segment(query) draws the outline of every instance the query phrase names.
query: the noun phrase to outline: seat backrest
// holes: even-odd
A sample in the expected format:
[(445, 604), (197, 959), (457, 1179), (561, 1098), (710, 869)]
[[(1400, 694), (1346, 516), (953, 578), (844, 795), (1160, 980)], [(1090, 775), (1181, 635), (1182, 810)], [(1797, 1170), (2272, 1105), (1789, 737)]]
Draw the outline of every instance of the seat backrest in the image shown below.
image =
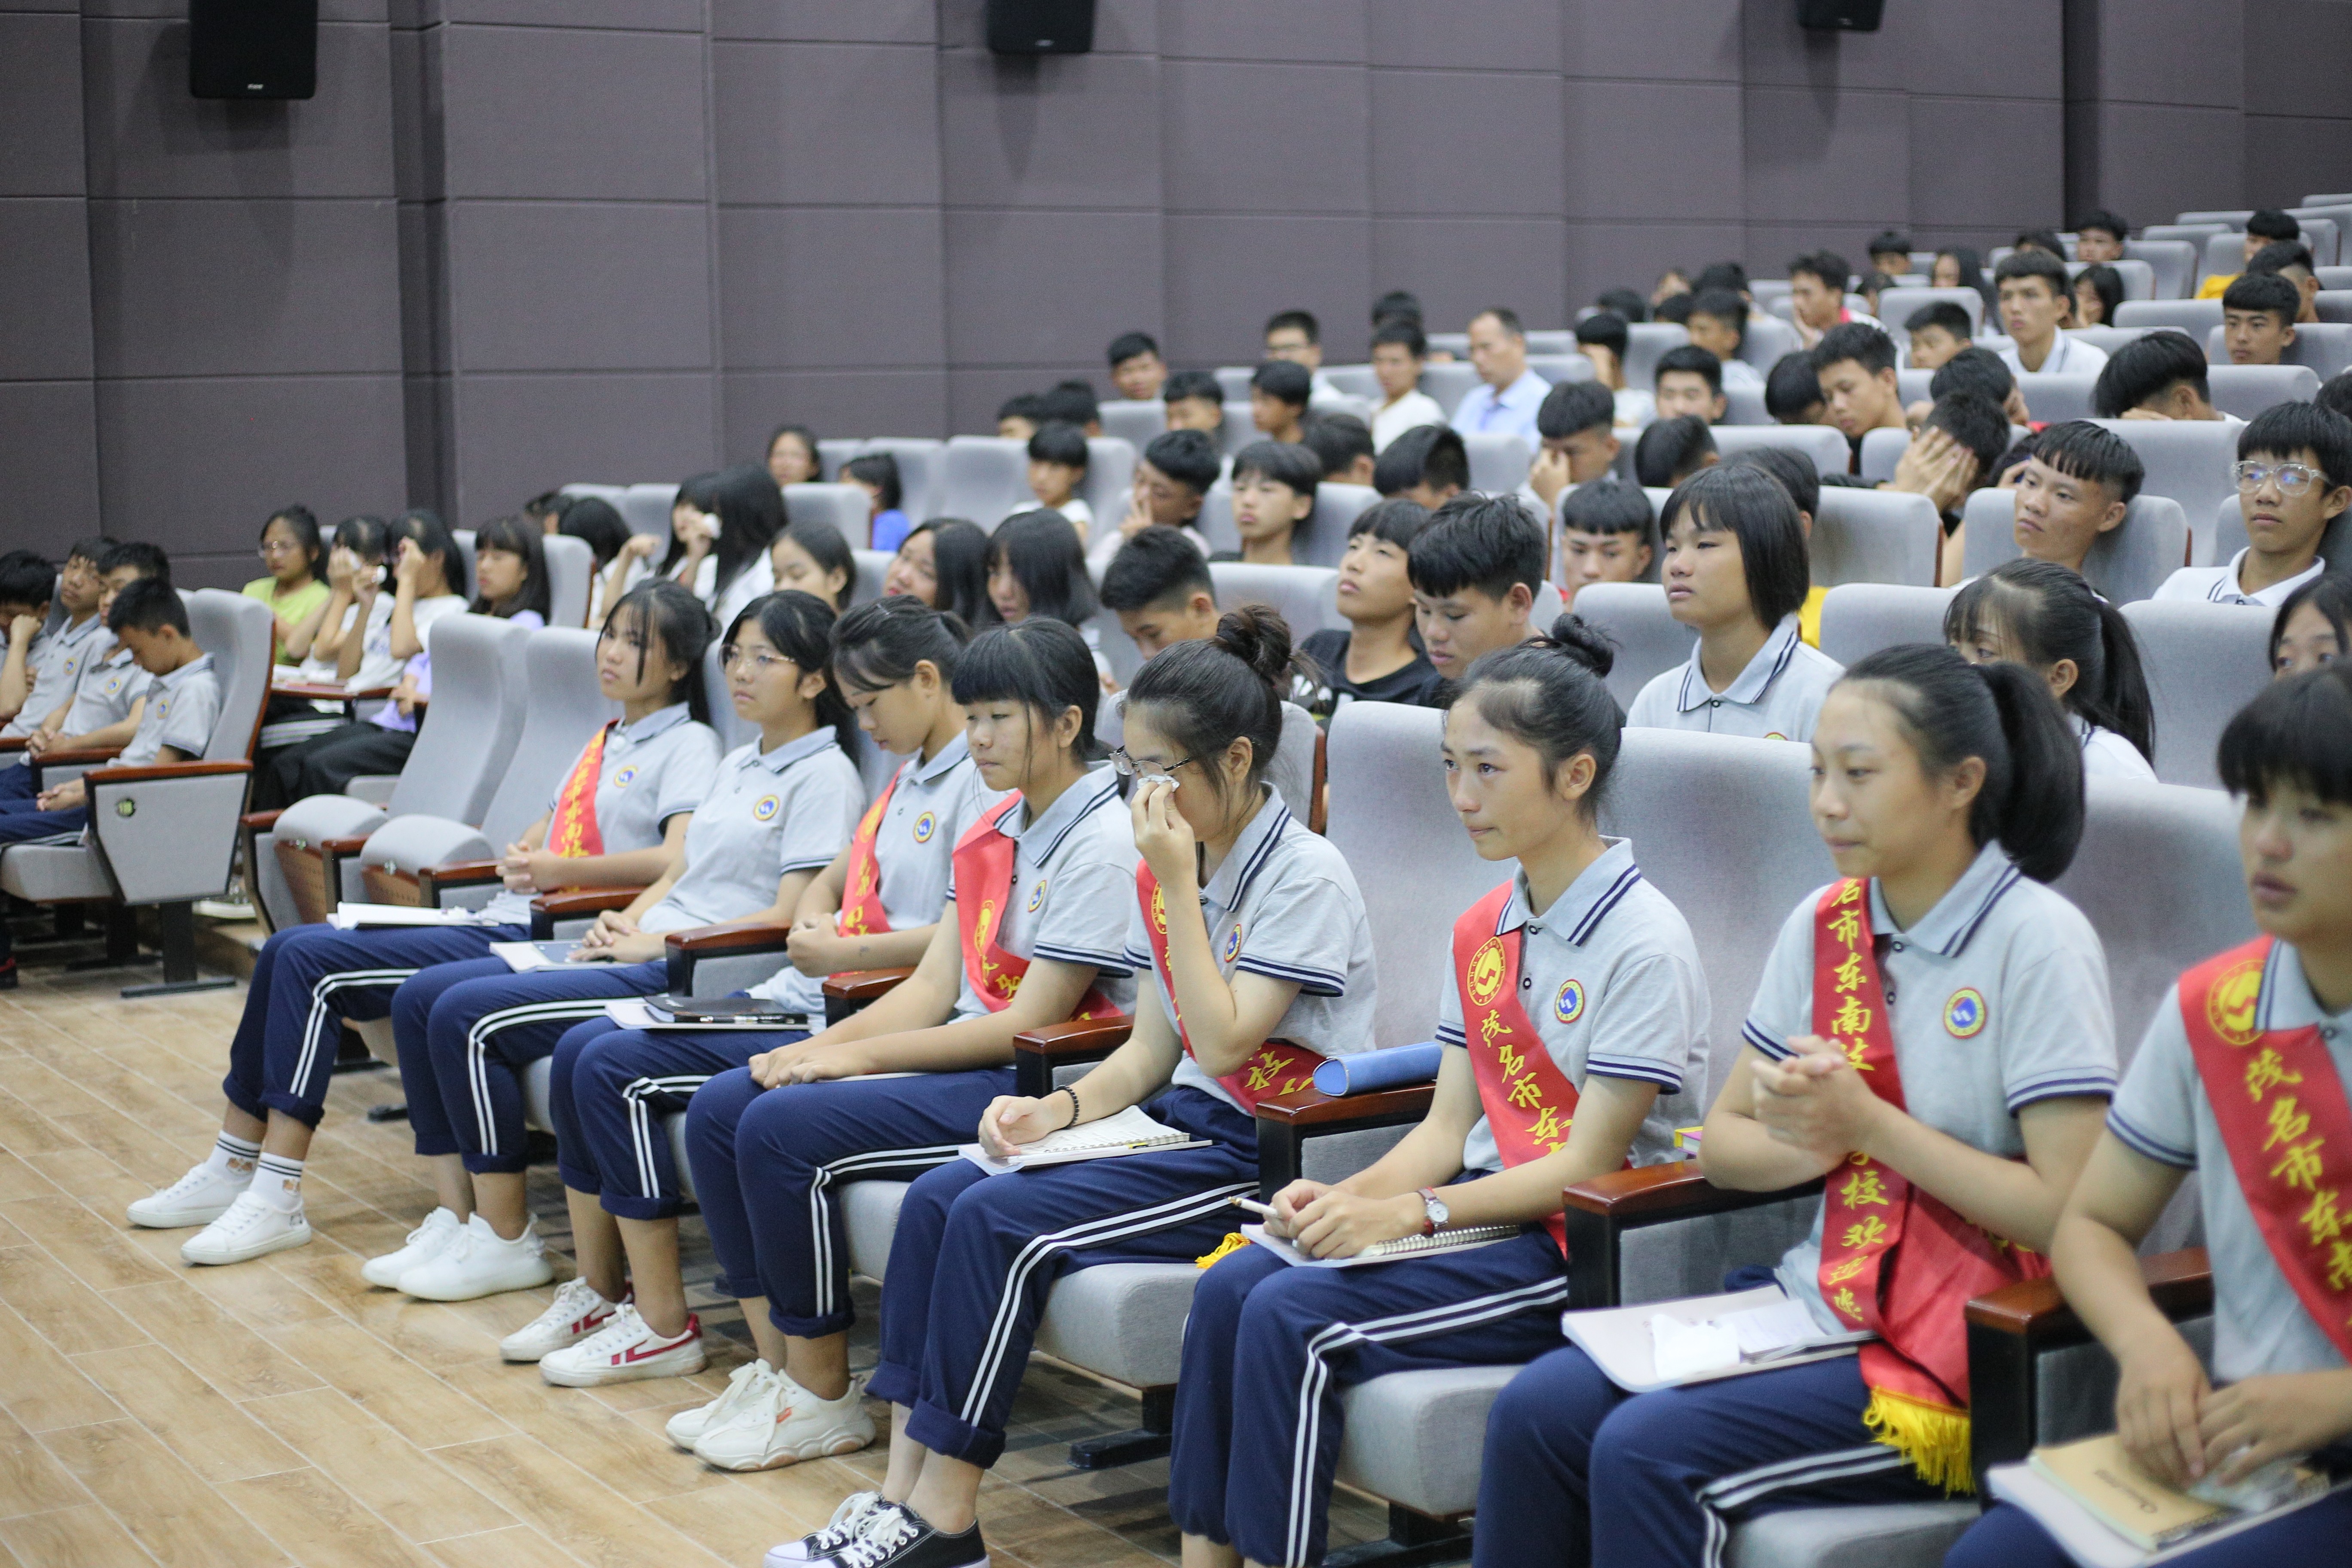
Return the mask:
[(1822, 605), (1820, 626), (1821, 651), (1845, 667), (1881, 648), (1910, 643), (1942, 643), (1944, 616), (1956, 589), (1852, 582), (1830, 587)]
[(2199, 336), (2221, 323), (2222, 309), (2220, 300), (2185, 299), (2179, 300), (2127, 300), (2117, 308), (2113, 325), (2150, 329), (2173, 328)]
[(1958, 304), (1969, 314), (1972, 336), (1982, 332), (1985, 310), (1984, 297), (1972, 288), (1900, 287), (1881, 291), (1877, 314), (1899, 344), (1908, 341), (1905, 324), (1915, 311), (1928, 305), (1942, 302)]
[[(2150, 597), (2170, 574), (2180, 568), (2189, 541), (2189, 522), (2179, 504), (2165, 497), (2142, 493), (2130, 503), (2123, 521), (2094, 542), (2084, 562), (2084, 579), (2100, 593), (2118, 605)], [(1971, 493), (1965, 510), (1964, 576), (1976, 577), (2021, 554), (2015, 537), (2014, 491), (1986, 488)]]
[(2186, 242), (2195, 247), (2201, 263), (2204, 242), (2212, 236), (2229, 231), (2232, 226), (2225, 222), (2201, 221), (2147, 226), (2142, 232), (2144, 240)]
[(2295, 339), (2283, 353), (2282, 363), (2310, 367), (2324, 383), (2352, 367), (2352, 325), (2338, 321), (2297, 325)]
[(850, 590), (848, 604), (854, 605), (867, 603), (881, 596), (884, 580), (895, 555), (890, 552), (868, 550), (853, 550), (853, 556), (856, 563), (856, 579)]
[(2157, 420), (2102, 420), (2095, 423), (2123, 438), (2139, 455), (2146, 470), (2140, 494), (2168, 498), (2178, 502), (2191, 522), (2193, 539), (2190, 563), (2202, 564), (2212, 560), (2212, 541), (2204, 525), (2221, 499), (2235, 496), (2236, 429), (2221, 422)]
[(1517, 434), (1465, 432), (1462, 437), (1469, 458), (1470, 489), (1492, 493), (1509, 491), (1528, 480), (1531, 458), (1528, 441)]
[(2341, 258), (2342, 244), (2348, 226), (2352, 226), (2352, 205), (2330, 204), (2322, 205), (2308, 205), (2286, 209), (2288, 215), (2298, 219), (2302, 228), (2301, 238), (2312, 254), (2315, 267), (2336, 265)]
[(945, 514), (940, 509), (945, 444), (937, 438), (910, 437), (876, 437), (863, 442), (861, 454), (885, 454), (893, 458), (898, 467), (901, 484), (901, 508), (912, 521), (919, 522)]
[(463, 596), (470, 599), (478, 570), (478, 551), (475, 531), (463, 529), (452, 531), (451, 536), (459, 552), (462, 563), (463, 579), (462, 584), (456, 584)]
[[(628, 487), (596, 483), (576, 482), (561, 485), (558, 494), (573, 499), (593, 498), (602, 500), (622, 511), (625, 518), (624, 503)], [(332, 527), (322, 527), (321, 532), (331, 542)]]
[(1716, 426), (1710, 431), (1719, 454), (1727, 460), (1736, 454), (1754, 448), (1777, 447), (1797, 451), (1811, 459), (1818, 473), (1845, 473), (1852, 451), (1843, 433), (1829, 426)]
[(1679, 324), (1665, 322), (1643, 322), (1629, 324), (1627, 348), (1622, 369), (1627, 386), (1648, 391), (1654, 387), (1656, 360), (1671, 349), (1688, 344), (1688, 331)]
[[(2318, 374), (2308, 366), (2297, 364), (2248, 365), (2214, 364), (2208, 367), (2207, 375), (2211, 400), (2216, 409), (2249, 421), (2268, 408), (2283, 402), (2315, 400), (2320, 384)], [(2341, 296), (2352, 309), (2352, 292)]]
[(2203, 225), (2242, 229), (2256, 209), (2202, 209), (2177, 214), (2176, 224), (2180, 226)]
[[(2249, 542), (2241, 499), (2234, 494), (2217, 504), (2215, 515), (2216, 524), (2212, 564), (2226, 565), (2239, 551), (2248, 548)], [(2333, 570), (2341, 571), (2352, 565), (2352, 510), (2336, 517), (2323, 531), (2317, 553)]]
[(1650, 679), (1690, 658), (1696, 634), (1669, 616), (1664, 586), (1647, 584), (1594, 583), (1578, 590), (1573, 606), (1578, 616), (1602, 630), (1616, 645), (1615, 658), (1605, 683), (1622, 707), (1629, 707)]
[(1808, 800), (1811, 749), (1800, 743), (1651, 728), (1628, 728), (1601, 815), (1603, 832), (1630, 838), (1644, 879), (1674, 902), (1691, 928), (1709, 991), (1710, 1097), (1724, 1082), (1740, 1050), (1740, 1032), (1782, 920), (1808, 893), (1836, 878), (1834, 868), (1811, 819)]
[(2352, 289), (2352, 266), (2321, 267), (2314, 268), (2322, 291)]
[[(945, 492), (942, 515), (969, 519), (989, 532), (1010, 513), (1034, 506), (1034, 498), (1027, 484), (1026, 443), (993, 437), (955, 436), (946, 445), (943, 466)], [(867, 534), (853, 537), (853, 544), (865, 544)]]
[(1528, 330), (1525, 335), (1528, 353), (1532, 355), (1564, 355), (1579, 353), (1572, 328), (1555, 330)]
[(675, 483), (643, 482), (628, 485), (619, 504), (624, 520), (634, 532), (659, 538), (667, 543), (672, 536), (671, 516), (678, 487)]
[(1859, 477), (1874, 484), (1891, 479), (1910, 440), (1909, 431), (1887, 428), (1867, 431), (1863, 438), (1859, 466)]
[(1934, 502), (1926, 496), (1844, 487), (1822, 489), (1809, 549), (1811, 581), (1824, 586), (1853, 583), (1894, 584), (1926, 587), (1934, 584), (1943, 532)]
[[(1774, 424), (1767, 406), (1764, 388), (1743, 385), (1727, 385), (1724, 390), (1727, 405), (1723, 425), (1736, 426), (1760, 426)], [(1621, 439), (1629, 437), (1634, 433), (1628, 431), (1621, 434)]]
[[(1318, 485), (1316, 504), (1305, 525), (1294, 533), (1293, 558), (1297, 564), (1336, 569), (1344, 554), (1349, 529), (1359, 515), (1380, 500), (1379, 493), (1370, 487), (1328, 482)], [(1230, 495), (1228, 491), (1228, 525), (1230, 529)]]
[(276, 619), (264, 602), (221, 590), (205, 589), (183, 594), (189, 616), (192, 638), (202, 651), (212, 656), (221, 699), (220, 709), (201, 760), (210, 762), (250, 759), (267, 698), (276, 644)]
[(818, 482), (834, 482), (838, 479), (841, 468), (847, 462), (862, 453), (866, 442), (859, 438), (824, 438), (818, 441)]
[[(1439, 753), (1444, 715), (1437, 710), (1378, 702), (1344, 704), (1329, 721), (1327, 742), (1328, 804), (1326, 834), (1353, 868), (1365, 903), (1373, 943), (1378, 1001), (1373, 1025), (1374, 1045), (1386, 1047), (1433, 1038), (1441, 991), (1451, 965), (1447, 932), (1460, 913), (1512, 874), (1508, 863), (1486, 861), (1477, 855), (1449, 801)], [(1412, 874), (1400, 877), (1397, 868), (1408, 863)]]
[(1798, 350), (1801, 345), (1793, 325), (1776, 317), (1752, 318), (1747, 322), (1738, 357), (1762, 374), (1767, 374), (1779, 359)]
[(1441, 352), (1453, 353), (1458, 359), (1466, 360), (1469, 351), (1468, 336), (1466, 332), (1442, 332), (1426, 334), (1427, 344), (1433, 353)]
[(559, 534), (546, 536), (543, 542), (550, 582), (551, 602), (551, 625), (571, 626), (583, 625), (589, 610), (594, 569), (593, 552), (584, 540)]
[(480, 826), (483, 836), (494, 847), (515, 841), (545, 811), (582, 749), (599, 726), (620, 716), (620, 706), (603, 698), (595, 675), (596, 634), (584, 629), (548, 628), (530, 632), (524, 660), (530, 698), (509, 765), (485, 809)]
[(1223, 419), (1218, 434), (1221, 455), (1226, 458), (1234, 457), (1244, 447), (1263, 437), (1255, 424), (1251, 404), (1246, 399), (1240, 401), (1227, 401), (1223, 405)]
[(2123, 612), (2139, 643), (2156, 718), (2156, 772), (2167, 783), (2218, 787), (2215, 749), (2226, 722), (2269, 682), (2268, 641), (2274, 612), (2261, 606), (2168, 600), (2126, 604)]
[(788, 485), (782, 489), (788, 523), (821, 522), (830, 524), (842, 534), (854, 550), (869, 546), (873, 501), (866, 491), (855, 484), (807, 484)]
[(493, 616), (462, 614), (444, 616), (427, 630), (433, 680), (431, 705), (385, 807), (388, 816), (434, 815), (469, 824), (478, 822), (513, 754), (523, 717), (520, 703), (526, 694), (512, 682), (513, 670), (532, 630)]
[(1097, 531), (1117, 526), (1129, 503), (1139, 447), (1121, 437), (1102, 437), (1088, 438), (1088, 468), (1079, 493), (1091, 508)]
[(1374, 412), (1373, 400), (1344, 394), (1335, 396), (1325, 395), (1312, 397), (1309, 409), (1310, 414), (1322, 416), (1347, 415), (1357, 418), (1369, 426)]
[(2322, 289), (2314, 296), (2313, 308), (2320, 322), (2352, 322), (2352, 290), (2337, 289)]
[[(2157, 299), (2155, 270), (2147, 259), (2127, 257), (2106, 264), (2116, 270), (2124, 284), (2124, 298), (2127, 300), (2145, 300)], [(2076, 277), (2091, 264), (2079, 262), (2069, 262), (2069, 277)]]
[(2153, 274), (2153, 298), (2162, 300), (2183, 298), (2188, 293), (2196, 270), (2199, 256), (2198, 247), (2180, 240), (2144, 239), (2124, 241), (2126, 258), (2147, 262)]
[(1935, 372), (1931, 370), (1913, 368), (1905, 364), (1898, 366), (1898, 401), (1905, 408), (1915, 403), (1929, 400), (1930, 388)]
[(1369, 363), (1327, 364), (1322, 367), (1323, 378), (1345, 395), (1364, 399), (1377, 405), (1384, 397), (1373, 368)]
[(1213, 372), (1226, 402), (1249, 402), (1252, 384), (1256, 366), (1219, 366)]
[(1209, 566), (1220, 608), (1229, 610), (1244, 604), (1265, 604), (1279, 613), (1290, 629), (1295, 647), (1314, 632), (1329, 627), (1345, 627), (1336, 610), (1337, 570), (1320, 567), (1259, 565), (1244, 563), (1214, 563)]
[(2236, 276), (2243, 271), (2245, 234), (2233, 228), (2208, 235), (2203, 242), (2200, 272), (2200, 286), (2205, 278), (2219, 276)]
[(2065, 374), (2028, 373), (2015, 377), (2032, 419), (2044, 425), (2088, 418), (2094, 416), (2094, 390), (2097, 378), (2095, 374)]
[(1549, 385), (1593, 379), (1594, 373), (1591, 361), (1578, 352), (1566, 352), (1558, 353), (1531, 353), (1528, 359), (1528, 368)]
[(1126, 440), (1139, 454), (1148, 444), (1167, 429), (1165, 404), (1156, 400), (1116, 400), (1098, 404), (1098, 419), (1106, 436)]
[[(1417, 383), (1420, 390), (1435, 401), (1449, 418), (1464, 398), (1480, 384), (1475, 366), (1465, 362), (1426, 363)], [(1438, 345), (1432, 340), (1433, 348)]]
[(2086, 328), (2066, 329), (2069, 336), (2078, 339), (2112, 356), (2119, 348), (2145, 335), (2149, 329), (2137, 327), (2102, 326)]
[(723, 637), (714, 638), (706, 649), (703, 660), (704, 684), (710, 711), (709, 722), (719, 739), (722, 754), (760, 737), (759, 727), (738, 715), (729, 696), (729, 687), (723, 661)]

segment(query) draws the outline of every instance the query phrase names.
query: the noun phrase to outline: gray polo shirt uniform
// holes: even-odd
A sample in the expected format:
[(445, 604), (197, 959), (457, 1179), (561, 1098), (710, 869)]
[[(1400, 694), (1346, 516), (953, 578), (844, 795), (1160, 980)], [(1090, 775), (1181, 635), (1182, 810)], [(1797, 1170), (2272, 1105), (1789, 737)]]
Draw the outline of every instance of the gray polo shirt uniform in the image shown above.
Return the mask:
[[(880, 899), (892, 931), (910, 931), (936, 923), (949, 897), (953, 847), (973, 823), (1003, 796), (986, 786), (970, 755), (966, 738), (960, 732), (927, 763), (910, 758), (902, 767), (874, 842)], [(803, 974), (787, 963), (772, 977), (751, 990), (752, 995), (775, 1000), (788, 1010), (824, 1016), (823, 977)], [(849, 837), (854, 837), (858, 812), (853, 812)]]
[[(2107, 1126), (2123, 1142), (2150, 1160), (2194, 1173), (2214, 1283), (2213, 1374), (2219, 1384), (2256, 1374), (2334, 1370), (2347, 1364), (2281, 1271), (2252, 1215), (2219, 1129), (2186, 1034), (2176, 986), (2154, 1017), (2109, 1110)], [(2314, 996), (2294, 947), (2282, 942), (2273, 944), (2256, 1002), (2255, 1027), (2265, 1032), (2317, 1026), (2339, 1078), (2352, 1083), (2352, 1013), (2327, 1015)]]
[(137, 700), (148, 692), (153, 679), (138, 667), (130, 648), (114, 644), (109, 633), (107, 648), (86, 660), (60, 733), (70, 736), (88, 734), (126, 720)]
[(1683, 665), (1654, 677), (1636, 697), (1627, 714), (1627, 725), (1687, 730), (1748, 737), (1810, 742), (1823, 698), (1843, 672), (1843, 667), (1801, 640), (1797, 615), (1785, 616), (1741, 673), (1720, 694), (1710, 690), (1700, 670), (1697, 651)]
[[(1698, 1121), (1707, 1102), (1709, 1001), (1693, 936), (1677, 907), (1641, 877), (1630, 840), (1610, 837), (1607, 849), (1545, 911), (1533, 912), (1524, 871), (1514, 874), (1511, 894), (1496, 922), (1496, 935), (1522, 929), (1519, 1004), (1559, 1070), (1581, 1095), (1591, 1074), (1652, 1083), (1660, 1090), (1629, 1152), (1635, 1165), (1679, 1159), (1673, 1143), (1674, 1129)], [(1466, 1048), (1464, 1011), (1450, 957), (1441, 991), (1437, 1038), (1447, 1047)], [(1463, 1171), (1468, 1174), (1494, 1173), (1505, 1168), (1487, 1120), (1483, 1114), (1464, 1141)]]
[(648, 911), (640, 925), (646, 931), (670, 931), (747, 918), (773, 904), (780, 879), (795, 872), (818, 870), (828, 865), (853, 836), (864, 805), (862, 779), (830, 727), (821, 728), (763, 754), (751, 742), (721, 759), (709, 794), (692, 814), (684, 844), (685, 868), (667, 897)]
[[(2067, 1097), (2109, 1097), (2117, 1080), (2113, 1021), (2103, 948), (2085, 917), (2062, 895), (2023, 876), (1996, 841), (1986, 844), (1960, 879), (1908, 931), (1895, 926), (1874, 879), (1870, 886), (1871, 931), (1885, 940), (1878, 953), (1907, 1114), (1981, 1152), (2010, 1159), (2025, 1153), (2017, 1112), (2041, 1100)], [(1804, 899), (1783, 924), (1742, 1031), (1745, 1042), (1777, 1060), (1795, 1055), (1788, 1040), (1815, 1033), (1812, 1001), (1816, 890)], [(1780, 1283), (1791, 1298), (1805, 1302), (1824, 1331), (1843, 1331), (1818, 1290), (1822, 1219), (1818, 1209), (1809, 1237), (1788, 1251), (1778, 1269)]]
[[(1097, 991), (1124, 1013), (1132, 1009), (1136, 985), (1124, 939), (1135, 899), (1136, 852), (1129, 807), (1120, 795), (1115, 773), (1106, 764), (1093, 768), (1031, 821), (1025, 805), (1006, 813), (992, 830), (1016, 840), (1014, 868), (1005, 908), (1000, 911), (994, 942), (1012, 956), (1094, 967)], [(954, 1019), (984, 1016), (990, 1011), (971, 984), (969, 969), (961, 964)], [(946, 897), (950, 904), (958, 897), (951, 870)]]
[[(1298, 984), (1299, 990), (1268, 1035), (1334, 1058), (1370, 1050), (1376, 998), (1373, 951), (1364, 905), (1353, 874), (1339, 849), (1307, 827), (1268, 786), (1260, 805), (1200, 894), (1199, 908), (1221, 978), (1230, 986), (1239, 972)], [(1126, 956), (1140, 973), (1150, 973), (1171, 1025), (1176, 1017), (1172, 982), (1155, 962), (1141, 902), (1132, 886), (1127, 896)], [(1197, 1089), (1240, 1110), (1238, 1100), (1188, 1054), (1180, 1057), (1171, 1086)]]
[(26, 659), (31, 683), (27, 698), (15, 719), (0, 729), (0, 737), (29, 736), (52, 711), (68, 701), (87, 664), (101, 655), (113, 639), (94, 612), (78, 626), (61, 625), (36, 637)]
[[(614, 855), (656, 847), (663, 842), (665, 825), (675, 816), (691, 813), (710, 792), (720, 753), (719, 739), (708, 726), (691, 720), (687, 705), (678, 702), (634, 721), (615, 724), (608, 734), (601, 762), (594, 807), (604, 855)], [(501, 890), (483, 910), (494, 922), (530, 926), (532, 894)], [(547, 806), (551, 814), (562, 785)]]
[(147, 705), (131, 742), (122, 749), (116, 764), (129, 766), (153, 763), (166, 745), (191, 759), (201, 758), (208, 746), (223, 701), (212, 656), (205, 654), (163, 676), (153, 678)]

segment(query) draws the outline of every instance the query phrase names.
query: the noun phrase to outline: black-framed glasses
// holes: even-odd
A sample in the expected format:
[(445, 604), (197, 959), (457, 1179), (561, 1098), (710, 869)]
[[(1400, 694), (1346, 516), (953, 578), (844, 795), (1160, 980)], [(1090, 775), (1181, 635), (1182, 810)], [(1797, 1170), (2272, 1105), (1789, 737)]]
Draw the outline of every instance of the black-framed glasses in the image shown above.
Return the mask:
[[(1149, 776), (1145, 764), (1140, 763), (1121, 746), (1113, 748), (1108, 755), (1116, 773), (1124, 778), (1133, 779)], [(1185, 758), (1152, 768), (1152, 773), (1171, 773), (1176, 769), (1190, 763), (1196, 759)]]
[(2233, 468), (2236, 483), (2242, 492), (2257, 491), (2274, 476), (2283, 495), (2294, 496), (2302, 494), (2323, 477), (2319, 471), (2300, 463), (2266, 464), (2253, 461), (2241, 461)]

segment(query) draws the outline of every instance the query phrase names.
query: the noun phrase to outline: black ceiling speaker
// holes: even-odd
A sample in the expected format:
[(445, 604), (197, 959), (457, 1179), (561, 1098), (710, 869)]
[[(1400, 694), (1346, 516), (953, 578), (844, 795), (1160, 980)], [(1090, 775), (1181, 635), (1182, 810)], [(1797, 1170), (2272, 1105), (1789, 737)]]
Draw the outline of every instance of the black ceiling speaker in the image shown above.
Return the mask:
[(1798, 16), (1801, 27), (1811, 30), (1844, 30), (1874, 32), (1880, 28), (1884, 0), (1798, 0)]
[(986, 0), (987, 46), (992, 52), (1003, 55), (1083, 54), (1092, 51), (1095, 26), (1095, 0)]
[(247, 100), (307, 100), (315, 96), (319, 0), (189, 0), (191, 95), (200, 99)]

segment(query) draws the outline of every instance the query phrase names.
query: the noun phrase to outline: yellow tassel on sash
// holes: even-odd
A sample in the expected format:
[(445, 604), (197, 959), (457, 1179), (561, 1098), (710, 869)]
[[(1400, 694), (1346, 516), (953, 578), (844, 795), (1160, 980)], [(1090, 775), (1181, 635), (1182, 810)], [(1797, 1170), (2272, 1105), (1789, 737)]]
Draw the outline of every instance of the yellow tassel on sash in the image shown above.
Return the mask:
[(1210, 1253), (1196, 1258), (1196, 1267), (1205, 1269), (1213, 1266), (1228, 1255), (1249, 1245), (1247, 1237), (1236, 1232), (1228, 1234)]
[(1883, 1389), (1874, 1389), (1863, 1420), (1879, 1442), (1897, 1449), (1924, 1481), (1941, 1488), (1947, 1494), (1975, 1492), (1971, 1465), (1970, 1420), (1967, 1413), (1907, 1398)]

